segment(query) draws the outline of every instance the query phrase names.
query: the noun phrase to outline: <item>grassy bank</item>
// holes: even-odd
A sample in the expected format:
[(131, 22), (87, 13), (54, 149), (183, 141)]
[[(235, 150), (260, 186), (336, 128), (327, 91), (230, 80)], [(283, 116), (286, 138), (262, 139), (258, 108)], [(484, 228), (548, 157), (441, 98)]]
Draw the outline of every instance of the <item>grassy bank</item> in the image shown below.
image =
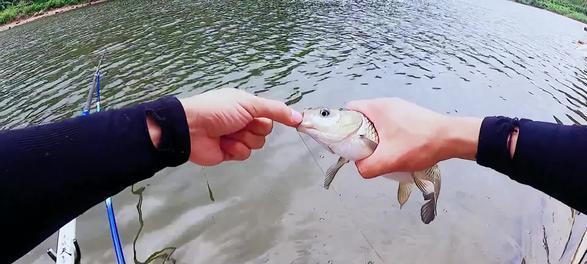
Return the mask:
[(568, 17), (582, 22), (587, 24), (587, 0), (514, 0), (517, 2), (530, 5), (548, 10)]
[(0, 25), (8, 23), (17, 19), (32, 16), (37, 13), (69, 5), (78, 4), (86, 2), (89, 2), (89, 0), (24, 0), (0, 0)]

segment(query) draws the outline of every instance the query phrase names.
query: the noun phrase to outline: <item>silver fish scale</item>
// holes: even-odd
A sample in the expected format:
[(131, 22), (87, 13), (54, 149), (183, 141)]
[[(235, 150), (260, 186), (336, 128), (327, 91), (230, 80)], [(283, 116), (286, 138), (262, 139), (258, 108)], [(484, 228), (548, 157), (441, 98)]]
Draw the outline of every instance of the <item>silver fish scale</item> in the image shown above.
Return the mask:
[(363, 115), (362, 117), (363, 119), (363, 126), (362, 130), (364, 133), (365, 137), (377, 143), (379, 143), (379, 138), (376, 130), (373, 124), (367, 117)]

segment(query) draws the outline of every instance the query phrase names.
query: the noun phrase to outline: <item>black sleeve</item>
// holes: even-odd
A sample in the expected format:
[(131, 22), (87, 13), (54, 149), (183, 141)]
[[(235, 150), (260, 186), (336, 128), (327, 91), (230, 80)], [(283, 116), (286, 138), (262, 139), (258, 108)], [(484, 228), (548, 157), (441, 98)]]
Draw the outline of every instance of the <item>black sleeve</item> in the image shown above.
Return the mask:
[[(477, 162), (481, 165), (489, 167), (507, 175), (518, 182), (529, 185), (584, 213), (587, 213), (587, 127), (574, 125), (570, 126), (529, 120), (525, 119), (520, 120), (503, 117), (487, 117), (482, 122), (477, 153)], [(519, 128), (519, 134), (513, 160), (510, 156), (506, 139), (515, 126)]]
[[(0, 209), (2, 213), (0, 223), (5, 239), (0, 263), (10, 263), (30, 250), (65, 224), (91, 207), (116, 194), (131, 184), (147, 178), (166, 166), (177, 166), (188, 160), (190, 148), (189, 133), (183, 107), (175, 97), (167, 97), (155, 101), (118, 110), (108, 111), (55, 123), (22, 129), (0, 132)], [(146, 115), (150, 115), (162, 128), (160, 146), (156, 149), (151, 142), (146, 123)]]

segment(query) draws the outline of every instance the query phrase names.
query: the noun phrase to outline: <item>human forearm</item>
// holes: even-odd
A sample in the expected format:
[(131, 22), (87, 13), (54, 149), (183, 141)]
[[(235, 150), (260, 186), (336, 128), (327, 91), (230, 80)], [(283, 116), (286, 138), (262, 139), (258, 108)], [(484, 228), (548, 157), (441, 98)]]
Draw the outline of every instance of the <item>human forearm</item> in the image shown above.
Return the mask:
[(287, 107), (283, 102), (257, 97), (241, 90), (226, 88), (212, 91), (179, 100), (169, 97), (152, 102), (118, 110), (104, 112), (45, 125), (18, 130), (0, 132), (0, 210), (10, 215), (1, 219), (0, 224), (6, 228), (11, 241), (1, 262), (11, 262), (73, 218), (106, 198), (119, 192), (129, 185), (148, 177), (164, 167), (182, 164), (190, 158), (194, 163), (201, 165), (215, 165), (228, 160), (246, 160), (253, 150), (261, 148), (272, 129), (274, 121), (290, 126), (295, 126), (301, 122), (301, 114)]
[(587, 179), (586, 175), (587, 165), (583, 158), (587, 152), (587, 126), (566, 126), (528, 120), (520, 120), (503, 117), (487, 117), (482, 120), (477, 118), (451, 117), (434, 112), (398, 98), (381, 98), (376, 99), (350, 102), (348, 106), (352, 109), (362, 112), (372, 121), (379, 135), (379, 143), (373, 154), (365, 159), (356, 162), (359, 171), (363, 177), (370, 178), (396, 171), (416, 171), (428, 168), (440, 161), (453, 158), (476, 160), (478, 164), (495, 169), (517, 181), (529, 185), (546, 193), (583, 212), (587, 212)]
[[(582, 212), (587, 212), (587, 178), (584, 174), (587, 170), (587, 164), (584, 159), (587, 148), (587, 126), (569, 126), (523, 119), (519, 121), (504, 117), (489, 117), (484, 119), (480, 134), (477, 161), (480, 165), (490, 167), (509, 176), (516, 181), (532, 186)], [(511, 140), (509, 149), (507, 142), (508, 135), (515, 135), (518, 128), (517, 140)]]
[[(7, 253), (1, 262), (11, 262), (54, 232), (65, 223), (106, 198), (119, 192), (131, 184), (151, 176), (163, 167), (175, 165), (185, 162), (189, 154), (189, 140), (185, 118), (181, 126), (182, 109), (176, 98), (168, 98), (163, 100), (114, 111), (108, 111), (88, 116), (67, 120), (62, 122), (0, 133), (0, 180), (0, 210), (11, 217), (2, 217), (0, 223), (5, 226), (11, 241), (8, 246)], [(147, 113), (164, 117), (168, 121), (175, 121), (177, 129), (164, 131), (168, 135), (159, 144), (162, 150), (156, 150), (153, 146), (145, 122)]]
[(469, 117), (447, 117), (446, 120), (439, 125), (437, 136), (439, 137), (438, 144), (440, 144), (439, 159), (442, 160), (453, 158), (459, 158), (471, 160), (475, 160), (476, 156), (479, 136), (482, 119)]
[(481, 165), (492, 168), (508, 176), (517, 181), (531, 186), (583, 212), (587, 212), (587, 179), (584, 175), (587, 170), (587, 163), (583, 162), (583, 158), (587, 150), (587, 127), (581, 126), (567, 126), (524, 119), (518, 120), (505, 117), (488, 117), (484, 119), (472, 118), (451, 117), (441, 124), (438, 134), (438, 142), (442, 145), (439, 159), (459, 158), (475, 160)]

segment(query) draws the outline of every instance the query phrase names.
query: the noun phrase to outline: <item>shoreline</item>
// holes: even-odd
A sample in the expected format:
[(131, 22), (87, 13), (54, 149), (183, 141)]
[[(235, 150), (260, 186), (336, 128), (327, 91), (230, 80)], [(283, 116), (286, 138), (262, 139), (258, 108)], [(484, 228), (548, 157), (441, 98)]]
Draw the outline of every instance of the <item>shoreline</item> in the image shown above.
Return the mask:
[[(516, 3), (547, 11), (573, 20), (577, 21), (584, 24), (587, 24), (587, 18), (583, 18), (575, 17), (571, 16), (571, 14), (578, 14), (579, 16), (583, 15), (587, 16), (587, 14), (575, 11), (572, 11), (572, 13), (562, 13), (554, 9), (546, 7), (539, 6), (532, 4), (523, 2), (519, 0), (510, 0)], [(559, 4), (561, 3), (557, 3), (555, 4)]]
[(0, 32), (13, 28), (17, 26), (32, 22), (46, 17), (56, 15), (62, 13), (80, 8), (103, 3), (109, 0), (95, 0), (97, 1), (92, 1), (85, 3), (67, 6), (65, 6), (36, 13), (32, 15), (19, 18), (6, 24), (0, 25)]

